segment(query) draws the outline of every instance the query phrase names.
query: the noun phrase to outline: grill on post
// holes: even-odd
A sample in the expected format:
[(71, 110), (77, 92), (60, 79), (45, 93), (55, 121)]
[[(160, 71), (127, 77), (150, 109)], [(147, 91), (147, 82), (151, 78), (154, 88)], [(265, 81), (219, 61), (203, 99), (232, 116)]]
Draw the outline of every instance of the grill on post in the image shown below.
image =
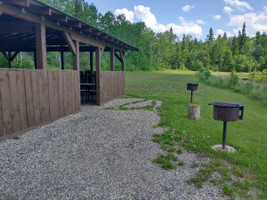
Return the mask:
[(226, 137), (227, 123), (228, 121), (231, 122), (239, 120), (243, 120), (244, 105), (239, 103), (231, 102), (216, 102), (214, 103), (209, 103), (209, 105), (213, 105), (214, 106), (213, 111), (213, 117), (216, 121), (217, 120), (223, 121), (223, 134), (222, 149), (225, 149), (226, 143)]
[(198, 83), (187, 83), (187, 90), (191, 90), (191, 99), (190, 103), (192, 104), (193, 96), (193, 91), (199, 90), (198, 89)]

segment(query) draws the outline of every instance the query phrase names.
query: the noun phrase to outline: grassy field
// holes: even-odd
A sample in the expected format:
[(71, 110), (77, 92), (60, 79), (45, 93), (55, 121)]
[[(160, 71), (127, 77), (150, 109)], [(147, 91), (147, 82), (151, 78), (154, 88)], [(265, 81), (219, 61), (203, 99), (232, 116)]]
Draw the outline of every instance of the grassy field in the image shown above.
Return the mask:
[[(126, 95), (141, 98), (159, 100), (163, 102), (160, 112), (161, 118), (160, 126), (170, 127), (169, 131), (158, 137), (162, 139), (159, 142), (163, 148), (165, 144), (172, 146), (179, 145), (183, 148), (200, 153), (213, 159), (210, 165), (202, 166), (199, 175), (193, 181), (197, 186), (201, 186), (201, 182), (210, 179), (211, 182), (221, 185), (223, 194), (227, 195), (234, 199), (236, 196), (249, 197), (248, 190), (254, 187), (264, 191), (262, 196), (258, 196), (258, 198), (266, 198), (267, 177), (267, 106), (241, 94), (237, 94), (227, 89), (220, 89), (200, 83), (199, 90), (195, 92), (193, 102), (197, 104), (201, 105), (201, 119), (197, 121), (189, 120), (187, 116), (190, 97), (190, 92), (185, 89), (188, 82), (198, 82), (194, 72), (163, 71), (164, 72), (126, 72)], [(222, 137), (223, 123), (213, 119), (213, 107), (208, 105), (209, 102), (217, 102), (219, 101), (230, 101), (242, 103), (245, 107), (244, 114), (244, 120), (228, 123), (227, 136), (226, 143), (237, 149), (237, 153), (217, 152), (212, 150), (211, 146), (221, 143)], [(240, 177), (243, 181), (235, 181), (231, 186), (227, 185), (227, 180), (231, 179), (232, 174)], [(223, 180), (217, 180), (211, 179), (210, 171), (215, 171), (220, 173)], [(168, 151), (168, 147), (163, 150)]]

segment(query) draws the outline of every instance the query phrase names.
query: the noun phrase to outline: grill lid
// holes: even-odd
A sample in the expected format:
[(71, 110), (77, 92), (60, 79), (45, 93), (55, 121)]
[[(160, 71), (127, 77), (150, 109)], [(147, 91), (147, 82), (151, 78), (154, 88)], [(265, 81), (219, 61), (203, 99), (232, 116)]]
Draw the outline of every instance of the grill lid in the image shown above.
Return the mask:
[(209, 105), (213, 105), (218, 107), (231, 108), (239, 108), (244, 107), (244, 105), (239, 103), (233, 102), (215, 102), (213, 103), (209, 103)]
[(188, 86), (198, 86), (198, 83), (187, 83)]

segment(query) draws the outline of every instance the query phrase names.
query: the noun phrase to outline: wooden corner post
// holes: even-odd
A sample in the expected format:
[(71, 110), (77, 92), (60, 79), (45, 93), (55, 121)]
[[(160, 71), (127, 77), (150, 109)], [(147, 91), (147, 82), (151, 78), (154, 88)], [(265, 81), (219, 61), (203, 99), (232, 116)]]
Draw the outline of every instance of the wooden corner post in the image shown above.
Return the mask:
[(78, 70), (79, 72), (80, 68), (79, 53), (79, 41), (75, 41), (75, 46), (76, 50), (75, 48), (76, 54), (73, 53), (73, 70)]
[(96, 91), (97, 101), (97, 105), (100, 106), (102, 102), (101, 101), (102, 94), (101, 93), (102, 89), (100, 88), (102, 87), (101, 82), (101, 57), (104, 50), (104, 48), (98, 47), (96, 47)]
[(114, 60), (115, 56), (115, 52), (114, 48), (111, 48), (110, 53), (110, 71), (115, 71), (115, 58)]
[(38, 24), (37, 22), (36, 27), (36, 64), (37, 64), (36, 68), (39, 69), (47, 69), (47, 59), (46, 54), (47, 56), (46, 45), (46, 29), (44, 24)]
[(120, 51), (121, 61), (122, 71), (125, 71), (125, 52), (124, 51)]

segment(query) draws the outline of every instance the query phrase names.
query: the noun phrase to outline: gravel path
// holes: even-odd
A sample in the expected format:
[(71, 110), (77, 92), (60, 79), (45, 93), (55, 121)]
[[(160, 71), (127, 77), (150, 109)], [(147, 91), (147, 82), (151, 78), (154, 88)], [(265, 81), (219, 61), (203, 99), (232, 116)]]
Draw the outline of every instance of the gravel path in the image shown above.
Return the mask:
[(127, 110), (123, 111), (107, 109), (103, 107), (115, 107), (128, 102), (136, 101), (136, 99), (117, 99), (102, 107), (92, 106), (83, 106), (81, 112), (58, 120), (53, 123), (37, 128), (22, 135), (17, 139), (10, 139), (0, 142), (0, 199), (91, 199), (198, 199), (222, 199), (219, 189), (207, 182), (202, 189), (196, 189), (194, 185), (189, 185), (185, 182), (196, 174), (197, 168), (191, 168), (192, 162), (207, 162), (208, 158), (201, 158), (197, 155), (186, 151), (179, 157), (186, 165), (175, 170), (167, 171), (152, 163), (152, 159), (156, 157), (161, 151), (158, 144), (151, 141), (153, 134), (162, 133), (163, 128), (152, 128), (160, 119), (156, 112), (141, 110)]

